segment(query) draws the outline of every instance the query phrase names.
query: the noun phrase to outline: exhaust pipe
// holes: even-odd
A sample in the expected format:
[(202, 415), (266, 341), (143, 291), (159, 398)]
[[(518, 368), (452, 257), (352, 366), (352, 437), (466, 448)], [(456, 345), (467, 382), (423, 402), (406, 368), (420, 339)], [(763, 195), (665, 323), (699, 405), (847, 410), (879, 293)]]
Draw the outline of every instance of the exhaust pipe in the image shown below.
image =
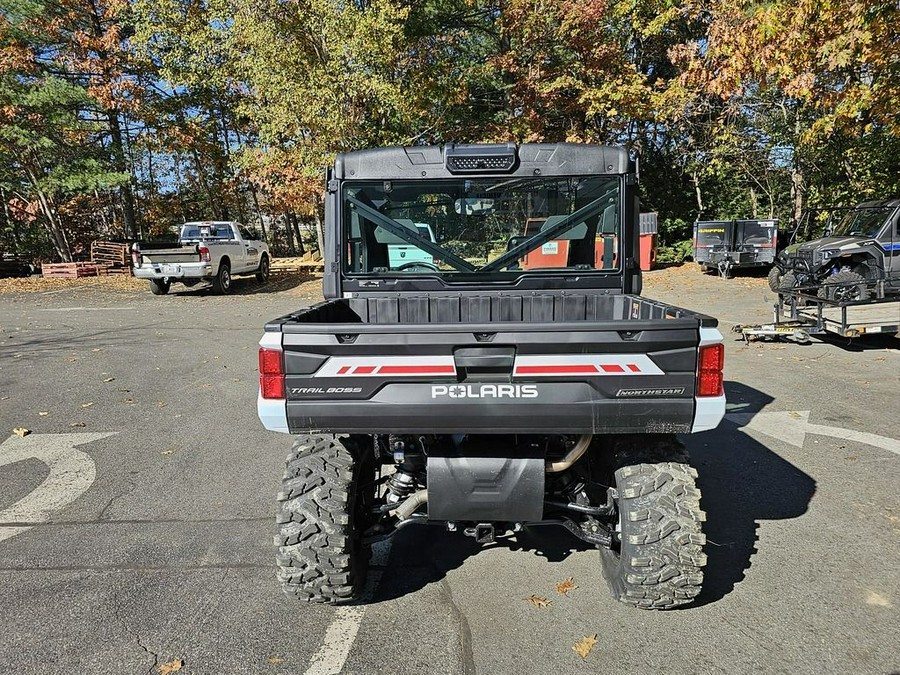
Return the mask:
[(546, 462), (546, 473), (552, 473), (561, 472), (571, 467), (574, 463), (580, 459), (589, 446), (592, 439), (592, 434), (585, 434), (580, 436), (572, 449), (561, 460), (553, 462)]

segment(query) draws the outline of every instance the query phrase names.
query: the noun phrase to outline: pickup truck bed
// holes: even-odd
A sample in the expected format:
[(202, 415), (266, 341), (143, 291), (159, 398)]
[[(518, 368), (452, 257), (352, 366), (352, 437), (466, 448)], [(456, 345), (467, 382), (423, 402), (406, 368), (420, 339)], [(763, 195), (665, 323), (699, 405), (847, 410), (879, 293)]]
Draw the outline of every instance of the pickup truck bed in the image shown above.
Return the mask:
[(259, 413), (269, 429), (294, 433), (321, 431), (341, 433), (581, 433), (673, 433), (705, 430), (707, 416), (717, 424), (719, 415), (708, 413), (724, 406), (724, 397), (695, 398), (698, 350), (702, 341), (720, 341), (714, 319), (635, 295), (549, 292), (521, 294), (394, 296), (336, 299), (269, 322), (261, 346), (283, 351), (286, 401), (259, 400)]

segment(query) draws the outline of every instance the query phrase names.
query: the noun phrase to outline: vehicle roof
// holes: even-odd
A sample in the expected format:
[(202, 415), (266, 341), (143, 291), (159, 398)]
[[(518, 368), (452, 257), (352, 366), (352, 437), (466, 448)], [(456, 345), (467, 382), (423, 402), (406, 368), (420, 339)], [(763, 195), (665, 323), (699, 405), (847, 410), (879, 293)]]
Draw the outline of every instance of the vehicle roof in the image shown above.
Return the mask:
[(516, 148), (518, 160), (514, 170), (476, 174), (450, 172), (445, 165), (445, 150), (451, 148), (471, 150), (481, 148), (487, 150), (505, 146), (475, 145), (462, 146), (444, 145), (376, 148), (339, 154), (335, 160), (334, 177), (340, 179), (412, 179), (425, 180), (437, 178), (477, 178), (505, 176), (552, 176), (619, 175), (635, 171), (626, 149), (619, 147), (590, 144), (561, 143), (555, 144), (525, 143)]
[(890, 199), (874, 200), (857, 204), (854, 208), (884, 207), (900, 207), (900, 198), (892, 198)]
[(182, 227), (190, 225), (239, 225), (238, 221), (222, 221), (210, 220), (208, 221), (191, 221), (183, 223), (181, 226)]

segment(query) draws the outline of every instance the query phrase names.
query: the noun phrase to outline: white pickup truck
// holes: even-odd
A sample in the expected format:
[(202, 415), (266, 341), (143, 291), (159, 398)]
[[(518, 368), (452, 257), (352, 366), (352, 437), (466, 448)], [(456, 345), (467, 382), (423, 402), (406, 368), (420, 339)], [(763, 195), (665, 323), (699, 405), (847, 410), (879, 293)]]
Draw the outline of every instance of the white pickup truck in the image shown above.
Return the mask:
[(254, 274), (261, 284), (268, 280), (270, 267), (270, 254), (266, 243), (250, 237), (240, 223), (232, 221), (205, 221), (185, 223), (181, 228), (177, 247), (167, 243), (135, 242), (132, 246), (133, 272), (135, 277), (148, 279), (153, 295), (165, 295), (173, 282), (179, 282), (189, 287), (202, 281), (211, 282), (215, 292), (225, 294), (230, 293), (233, 275)]

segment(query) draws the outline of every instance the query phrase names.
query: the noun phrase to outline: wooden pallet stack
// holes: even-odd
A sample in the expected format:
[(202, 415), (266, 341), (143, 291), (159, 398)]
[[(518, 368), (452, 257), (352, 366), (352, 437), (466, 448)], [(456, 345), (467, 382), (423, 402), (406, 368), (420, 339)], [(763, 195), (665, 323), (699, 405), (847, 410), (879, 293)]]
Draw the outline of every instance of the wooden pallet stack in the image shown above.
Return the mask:
[(77, 278), (91, 276), (98, 276), (106, 272), (102, 266), (84, 262), (74, 262), (70, 263), (41, 264), (42, 278)]
[(104, 268), (101, 274), (107, 274), (128, 273), (130, 266), (129, 245), (115, 242), (97, 240), (91, 243), (91, 263)]

